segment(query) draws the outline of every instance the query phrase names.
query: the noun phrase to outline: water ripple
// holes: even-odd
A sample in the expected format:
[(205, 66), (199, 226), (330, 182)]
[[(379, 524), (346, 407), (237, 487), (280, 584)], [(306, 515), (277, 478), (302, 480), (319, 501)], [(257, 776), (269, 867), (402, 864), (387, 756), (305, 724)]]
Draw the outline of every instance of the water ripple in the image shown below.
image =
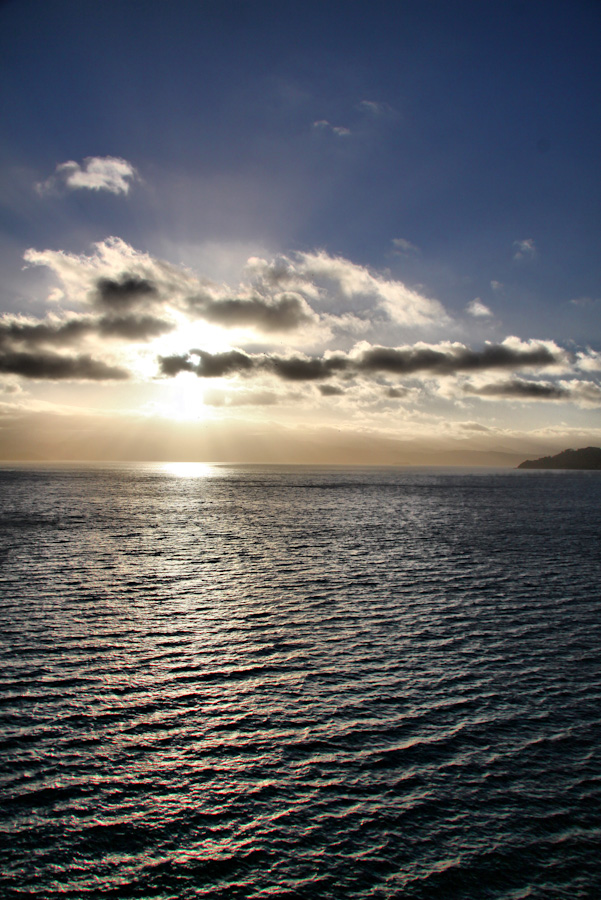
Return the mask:
[(601, 616), (601, 478), (575, 473), (492, 473), (214, 468), (203, 478), (185, 478), (156, 466), (72, 469), (0, 469), (0, 575), (2, 626), (0, 637), (0, 894), (6, 898), (159, 897), (263, 898), (568, 898), (601, 896), (598, 849), (601, 832)]

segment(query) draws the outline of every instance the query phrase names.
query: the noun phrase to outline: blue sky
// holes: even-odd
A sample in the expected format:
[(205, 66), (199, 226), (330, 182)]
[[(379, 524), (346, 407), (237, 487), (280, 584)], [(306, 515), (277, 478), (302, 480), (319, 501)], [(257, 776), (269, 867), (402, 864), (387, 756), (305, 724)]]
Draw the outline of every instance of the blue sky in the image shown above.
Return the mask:
[[(1, 237), (3, 329), (0, 334), (0, 456), (164, 456), (299, 461), (497, 461), (601, 440), (600, 59), (601, 8), (597, 2), (206, 2), (12, 2), (0, 5)], [(98, 434), (125, 434), (130, 430), (137, 440), (99, 449)], [(374, 364), (374, 347), (397, 352), (393, 362)], [(235, 357), (210, 370), (214, 355), (234, 352)], [(315, 365), (302, 371), (287, 364), (302, 359)], [(335, 355), (346, 360), (336, 368), (322, 362)]]

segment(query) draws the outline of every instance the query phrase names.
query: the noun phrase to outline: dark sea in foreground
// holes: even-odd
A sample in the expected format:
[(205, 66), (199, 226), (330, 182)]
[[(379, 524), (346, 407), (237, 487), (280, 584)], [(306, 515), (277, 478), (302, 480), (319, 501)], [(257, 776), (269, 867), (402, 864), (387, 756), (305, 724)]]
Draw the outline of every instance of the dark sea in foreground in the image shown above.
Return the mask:
[(489, 470), (311, 469), (145, 465), (140, 466), (0, 468), (0, 897), (5, 898), (454, 898), (600, 898), (601, 882), (601, 473)]

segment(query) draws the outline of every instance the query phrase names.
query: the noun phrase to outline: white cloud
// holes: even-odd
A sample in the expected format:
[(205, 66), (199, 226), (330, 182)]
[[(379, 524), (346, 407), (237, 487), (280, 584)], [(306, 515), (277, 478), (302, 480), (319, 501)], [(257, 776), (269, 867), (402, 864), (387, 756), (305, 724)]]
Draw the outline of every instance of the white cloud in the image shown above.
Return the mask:
[(330, 131), (340, 137), (346, 137), (350, 135), (351, 131), (349, 128), (341, 126), (333, 126), (328, 120), (322, 119), (324, 120), (318, 120), (313, 122), (313, 129), (324, 131)]
[(582, 371), (595, 372), (601, 371), (601, 353), (596, 351), (589, 347), (584, 351), (577, 352), (577, 360), (576, 367)]
[(404, 238), (393, 238), (392, 243), (394, 248), (394, 252), (400, 255), (416, 254), (420, 253), (419, 247)]
[(57, 166), (54, 175), (44, 182), (37, 185), (39, 192), (45, 193), (57, 187), (62, 186), (71, 189), (85, 189), (97, 191), (103, 190), (115, 194), (127, 194), (131, 186), (131, 182), (138, 176), (132, 164), (123, 159), (115, 157), (88, 157), (83, 161), (83, 166), (73, 161), (68, 161)]
[(601, 386), (595, 382), (576, 379), (560, 381), (559, 383), (569, 394), (573, 402), (580, 406), (585, 407), (597, 408), (601, 407)]
[(523, 240), (517, 240), (513, 242), (513, 245), (516, 249), (513, 257), (515, 261), (526, 260), (531, 260), (535, 258), (537, 254), (535, 243), (531, 237)]
[(249, 327), (264, 333), (280, 329), (293, 333), (295, 343), (330, 339), (333, 333), (352, 335), (363, 334), (378, 323), (410, 327), (438, 326), (449, 320), (441, 304), (399, 281), (370, 271), (366, 268), (341, 257), (331, 256), (324, 251), (298, 253), (269, 259), (250, 257), (241, 280), (233, 285), (211, 281), (187, 267), (173, 264), (137, 250), (119, 238), (111, 237), (94, 245), (91, 254), (74, 254), (63, 251), (29, 249), (24, 256), (29, 264), (47, 266), (60, 279), (60, 293), (54, 288), (53, 295), (63, 306), (95, 304), (99, 280), (110, 279), (118, 286), (112, 291), (124, 301), (128, 280), (137, 280), (132, 296), (142, 297), (142, 281), (152, 288), (143, 293), (145, 307), (159, 307), (196, 319), (204, 319), (224, 327)]
[(491, 289), (496, 292), (498, 292), (502, 291), (504, 286), (501, 282), (494, 280), (493, 279), (490, 283)]
[[(222, 400), (225, 406), (269, 405), (274, 399), (259, 392), (287, 380), (302, 387), (306, 396), (323, 386), (340, 403), (374, 405), (374, 411), (394, 401), (470, 403), (477, 399), (491, 402), (570, 401), (578, 406), (599, 407), (601, 398), (597, 374), (601, 369), (601, 355), (590, 348), (569, 352), (552, 341), (523, 340), (515, 336), (476, 349), (458, 342), (408, 342), (407, 328), (429, 328), (429, 335), (448, 319), (440, 303), (390, 277), (321, 250), (266, 259), (250, 257), (240, 279), (230, 285), (209, 280), (197, 272), (139, 251), (114, 236), (94, 245), (89, 254), (30, 249), (24, 256), (29, 264), (47, 266), (60, 282), (60, 293), (53, 289), (55, 314), (42, 320), (5, 318), (2, 334), (6, 349), (23, 347), (32, 354), (42, 347), (47, 365), (58, 365), (49, 352), (94, 353), (94, 359), (111, 366), (119, 365), (147, 380), (156, 377), (159, 357), (169, 358), (175, 370), (209, 377), (191, 354), (195, 346), (229, 378), (259, 379), (252, 394)], [(467, 308), (473, 316), (491, 315), (477, 297)], [(302, 346), (316, 348), (307, 357), (299, 353)], [(395, 344), (400, 333), (405, 343)]]
[(476, 298), (466, 306), (466, 311), (471, 315), (475, 317), (488, 317), (492, 316), (492, 311), (478, 298)]
[(574, 305), (584, 307), (593, 305), (599, 302), (599, 298), (594, 298), (586, 296), (581, 297), (570, 299), (570, 303)]
[(374, 117), (388, 117), (394, 114), (394, 110), (388, 103), (368, 100), (362, 100), (357, 105), (357, 109)]
[(105, 240), (94, 244), (92, 254), (74, 254), (62, 251), (28, 249), (23, 257), (29, 264), (46, 266), (61, 280), (66, 302), (88, 305), (90, 294), (94, 289), (99, 278), (118, 279), (124, 274), (153, 282), (159, 291), (172, 297), (176, 301), (201, 286), (199, 281), (190, 270), (156, 259), (145, 253), (136, 250), (120, 238), (110, 237)]
[(422, 326), (448, 319), (442, 306), (437, 300), (431, 299), (408, 287), (402, 282), (370, 273), (367, 268), (340, 257), (330, 257), (324, 250), (312, 253), (298, 253), (296, 269), (301, 275), (313, 282), (322, 283), (331, 296), (348, 301), (354, 300), (360, 302), (364, 308), (376, 306), (385, 311), (389, 318), (397, 324), (409, 326)]

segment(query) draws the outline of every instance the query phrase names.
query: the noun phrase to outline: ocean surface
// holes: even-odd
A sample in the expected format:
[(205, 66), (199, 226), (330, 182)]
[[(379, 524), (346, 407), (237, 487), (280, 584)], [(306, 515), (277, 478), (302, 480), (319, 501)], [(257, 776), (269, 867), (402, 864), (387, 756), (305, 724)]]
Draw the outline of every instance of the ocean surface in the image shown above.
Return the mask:
[(147, 464), (135, 466), (0, 467), (0, 898), (14, 898), (404, 898), (601, 898), (601, 473), (491, 470), (334, 469)]

